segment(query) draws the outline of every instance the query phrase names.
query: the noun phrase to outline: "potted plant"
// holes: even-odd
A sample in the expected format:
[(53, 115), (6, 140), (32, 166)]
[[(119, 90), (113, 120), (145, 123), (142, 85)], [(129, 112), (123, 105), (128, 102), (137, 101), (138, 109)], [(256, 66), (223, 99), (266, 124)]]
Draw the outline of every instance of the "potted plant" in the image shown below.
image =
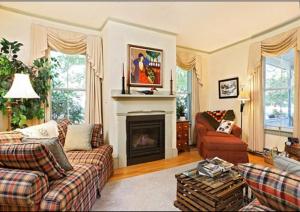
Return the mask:
[(179, 121), (184, 121), (186, 120), (185, 113), (185, 107), (184, 103), (180, 100), (177, 100), (176, 103), (176, 109), (177, 119), (181, 120)]

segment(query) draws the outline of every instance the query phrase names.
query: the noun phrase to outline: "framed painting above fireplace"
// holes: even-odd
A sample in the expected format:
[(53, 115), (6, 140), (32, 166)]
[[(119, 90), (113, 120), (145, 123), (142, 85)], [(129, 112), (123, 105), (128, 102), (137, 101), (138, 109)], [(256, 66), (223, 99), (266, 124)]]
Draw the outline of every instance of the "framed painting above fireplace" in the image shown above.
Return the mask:
[(128, 79), (128, 85), (131, 87), (156, 87), (160, 88), (163, 87), (163, 50), (147, 47), (133, 45), (129, 44), (128, 47), (128, 62), (129, 66)]

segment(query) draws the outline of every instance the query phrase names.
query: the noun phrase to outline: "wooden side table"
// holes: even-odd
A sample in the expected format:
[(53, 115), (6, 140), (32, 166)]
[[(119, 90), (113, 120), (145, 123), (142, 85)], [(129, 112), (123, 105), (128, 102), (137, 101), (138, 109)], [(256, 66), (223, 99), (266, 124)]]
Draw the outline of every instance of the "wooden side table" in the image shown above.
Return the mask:
[(177, 147), (178, 151), (189, 151), (189, 138), (190, 122), (188, 121), (177, 121)]

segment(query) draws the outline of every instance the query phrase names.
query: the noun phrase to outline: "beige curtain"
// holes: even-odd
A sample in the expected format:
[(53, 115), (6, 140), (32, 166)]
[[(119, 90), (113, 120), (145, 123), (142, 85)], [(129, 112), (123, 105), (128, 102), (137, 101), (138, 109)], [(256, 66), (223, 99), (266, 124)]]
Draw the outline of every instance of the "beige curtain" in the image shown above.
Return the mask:
[(101, 89), (102, 91), (102, 87), (103, 69), (103, 60), (102, 39), (97, 36), (88, 36), (87, 41), (87, 76), (86, 80), (87, 86), (87, 98), (88, 100), (86, 106), (86, 121), (89, 123), (102, 123), (102, 94)]
[(294, 112), (295, 110), (294, 119), (294, 135), (299, 137), (300, 123), (300, 119), (299, 108), (300, 104), (299, 97), (299, 85), (300, 81), (299, 76), (299, 67), (300, 29), (294, 29), (289, 31), (267, 39), (261, 42), (255, 43), (250, 46), (248, 65), (248, 73), (250, 77), (250, 92), (251, 98), (249, 114), (249, 138), (248, 145), (249, 149), (256, 151), (262, 151), (264, 146), (264, 129), (263, 122), (264, 124), (263, 111), (263, 79), (264, 79), (262, 67), (262, 60), (263, 56), (273, 57), (277, 56), (286, 52), (292, 48), (295, 48), (296, 53), (295, 58), (295, 104)]
[(195, 122), (194, 120), (196, 113), (200, 112), (200, 89), (202, 85), (202, 64), (201, 57), (198, 55), (188, 52), (177, 50), (176, 57), (176, 64), (181, 68), (188, 71), (192, 71), (192, 103), (191, 107), (192, 123), (191, 129), (192, 133), (192, 137), (193, 143), (196, 143), (194, 128)]
[[(86, 87), (87, 91), (86, 108), (85, 118), (87, 123), (102, 123), (102, 94), (101, 83), (103, 76), (103, 68), (102, 41), (100, 37), (87, 35), (80, 33), (56, 29), (35, 24), (32, 24), (32, 35), (31, 40), (32, 46), (31, 57), (32, 61), (37, 58), (43, 57), (47, 56), (47, 52), (51, 49), (68, 54), (85, 54), (87, 58)], [(48, 108), (46, 117), (48, 121), (50, 118), (50, 109)]]

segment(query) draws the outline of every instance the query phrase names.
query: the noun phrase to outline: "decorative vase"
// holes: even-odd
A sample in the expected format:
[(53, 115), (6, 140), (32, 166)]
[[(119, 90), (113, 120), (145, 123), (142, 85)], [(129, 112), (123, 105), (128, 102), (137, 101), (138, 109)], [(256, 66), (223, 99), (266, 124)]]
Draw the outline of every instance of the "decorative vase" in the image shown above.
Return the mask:
[(180, 116), (179, 120), (182, 121), (186, 121), (186, 117), (184, 116)]

